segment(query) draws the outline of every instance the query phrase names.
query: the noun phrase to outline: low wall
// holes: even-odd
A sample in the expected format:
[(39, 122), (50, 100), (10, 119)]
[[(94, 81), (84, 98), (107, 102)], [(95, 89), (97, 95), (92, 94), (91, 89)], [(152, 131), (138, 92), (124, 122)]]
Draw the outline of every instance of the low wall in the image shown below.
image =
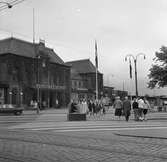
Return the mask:
[(67, 115), (67, 120), (70, 121), (86, 121), (86, 114), (76, 113), (70, 113), (68, 114)]

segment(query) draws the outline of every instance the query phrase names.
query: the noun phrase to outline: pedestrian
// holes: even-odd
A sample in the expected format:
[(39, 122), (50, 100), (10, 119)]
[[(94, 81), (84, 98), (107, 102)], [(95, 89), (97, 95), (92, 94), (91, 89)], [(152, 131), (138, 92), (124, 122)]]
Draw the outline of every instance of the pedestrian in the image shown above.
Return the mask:
[(55, 105), (56, 103), (56, 108), (60, 107), (59, 106), (59, 102), (57, 98), (56, 97)]
[(76, 113), (77, 111), (77, 103), (73, 100), (71, 100), (71, 102), (69, 106), (69, 113)]
[(139, 114), (138, 109), (139, 111), (137, 99), (138, 98), (134, 97), (132, 106), (134, 113), (134, 120), (137, 121), (139, 120)]
[(87, 99), (83, 99), (82, 103), (81, 101), (82, 108), (81, 109), (81, 113), (86, 114), (87, 114), (88, 110), (88, 106), (86, 100)]
[(92, 108), (93, 110), (92, 105), (92, 100), (88, 100), (88, 104), (89, 114), (91, 117), (92, 113)]
[(106, 104), (106, 100), (103, 96), (101, 99), (102, 114), (105, 115), (106, 113), (106, 109), (105, 108)]
[(146, 97), (144, 97), (144, 107), (143, 111), (144, 119), (142, 120), (147, 120), (146, 115), (148, 113), (148, 109), (150, 109), (150, 105)]
[(144, 105), (145, 107), (144, 101), (142, 97), (140, 97), (138, 101), (138, 108), (139, 120), (142, 121), (143, 121), (144, 117), (143, 119), (143, 113)]
[(131, 103), (127, 96), (126, 96), (124, 101), (123, 102), (123, 110), (125, 117), (125, 118), (128, 123), (130, 114), (131, 108)]
[(122, 101), (121, 101), (119, 96), (118, 95), (115, 99), (115, 103), (114, 101), (113, 107), (115, 110), (115, 116), (118, 116), (119, 117), (119, 121), (122, 114), (122, 108), (123, 104), (122, 106)]
[(95, 99), (92, 103), (92, 111), (93, 117), (96, 112), (96, 108)]
[(37, 114), (39, 114), (40, 110), (39, 105), (37, 101), (34, 101), (34, 107), (36, 110)]
[(34, 101), (32, 99), (30, 102), (30, 107), (33, 108), (34, 106)]

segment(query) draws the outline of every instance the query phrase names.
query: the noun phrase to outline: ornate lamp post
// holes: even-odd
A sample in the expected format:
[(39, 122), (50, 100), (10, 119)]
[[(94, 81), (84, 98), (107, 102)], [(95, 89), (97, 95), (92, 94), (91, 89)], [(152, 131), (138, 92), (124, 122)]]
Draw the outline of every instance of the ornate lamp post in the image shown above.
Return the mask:
[(144, 60), (145, 58), (145, 54), (141, 53), (137, 54), (136, 56), (134, 56), (131, 54), (126, 55), (125, 57), (125, 61), (127, 61), (127, 58), (131, 59), (132, 58), (134, 62), (135, 70), (135, 85), (136, 93), (136, 97), (138, 97), (138, 87), (137, 74), (137, 60), (138, 56), (144, 56)]

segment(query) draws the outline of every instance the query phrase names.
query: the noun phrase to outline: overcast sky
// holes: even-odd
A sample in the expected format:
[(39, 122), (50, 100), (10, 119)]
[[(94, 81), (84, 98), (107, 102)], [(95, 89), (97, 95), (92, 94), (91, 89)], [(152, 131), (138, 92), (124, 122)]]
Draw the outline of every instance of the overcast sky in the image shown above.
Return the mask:
[[(105, 85), (113, 86), (117, 89), (123, 89), (134, 92), (135, 91), (134, 80), (130, 81), (129, 76), (129, 67), (128, 62), (125, 62), (125, 56), (132, 53), (135, 57), (139, 53), (144, 53), (146, 56), (146, 60), (139, 56), (137, 61), (139, 94), (148, 94), (152, 95), (157, 94), (167, 94), (167, 89), (162, 89), (150, 90), (146, 88), (148, 80), (147, 76), (155, 55), (155, 51), (158, 51), (162, 45), (167, 45), (167, 0), (46, 0), (26, 0), (10, 9), (0, 12), (0, 36), (1, 38), (13, 35), (14, 36), (23, 39), (32, 41), (33, 25), (33, 7), (35, 10), (35, 39), (38, 43), (39, 38), (44, 39), (46, 43), (49, 47), (54, 48), (55, 52), (65, 61), (90, 58), (90, 59), (94, 64), (94, 41), (96, 38), (98, 45), (99, 70), (104, 74), (104, 81)], [(134, 77), (134, 63), (133, 65), (133, 79)]]

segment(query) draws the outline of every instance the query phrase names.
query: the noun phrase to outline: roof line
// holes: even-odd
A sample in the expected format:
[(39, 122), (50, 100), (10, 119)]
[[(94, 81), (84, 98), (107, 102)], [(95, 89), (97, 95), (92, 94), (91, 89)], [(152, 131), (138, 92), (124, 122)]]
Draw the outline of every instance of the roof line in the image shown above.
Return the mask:
[[(20, 44), (26, 44), (30, 46), (31, 46), (31, 49), (34, 45), (35, 48), (39, 46), (40, 45), (40, 41), (39, 43), (34, 43), (30, 41), (20, 39), (12, 36), (13, 37), (8, 37), (0, 40), (0, 43), (9, 43), (9, 46), (11, 46), (10, 44), (13, 42), (16, 42)], [(55, 49), (50, 48), (46, 46), (43, 47), (46, 49), (46, 53), (48, 49), (48, 51), (53, 51), (49, 53), (50, 58), (51, 57), (55, 57), (53, 58), (57, 61), (54, 62), (59, 62), (59, 64), (65, 64), (63, 60), (58, 55), (54, 50)], [(9, 47), (10, 50), (11, 47)], [(34, 48), (33, 51), (35, 50)]]
[(91, 59), (80, 59), (78, 60), (64, 62), (67, 63), (77, 62), (84, 61), (89, 61)]
[[(16, 37), (10, 36), (12, 37), (3, 38), (5, 39), (0, 39), (0, 43), (1, 42), (8, 40), (12, 40), (12, 39), (22, 42), (27, 43), (33, 45), (33, 44), (37, 45), (41, 42), (36, 43), (30, 42), (32, 41), (24, 40)], [(50, 48), (45, 46), (46, 50), (47, 49), (53, 50), (53, 48)]]
[[(33, 44), (33, 42), (28, 41), (21, 39), (11, 36), (12, 37), (8, 37), (0, 40), (0, 42), (8, 40), (12, 40), (13, 39), (26, 43)], [(36, 42), (35, 44), (37, 44)]]

